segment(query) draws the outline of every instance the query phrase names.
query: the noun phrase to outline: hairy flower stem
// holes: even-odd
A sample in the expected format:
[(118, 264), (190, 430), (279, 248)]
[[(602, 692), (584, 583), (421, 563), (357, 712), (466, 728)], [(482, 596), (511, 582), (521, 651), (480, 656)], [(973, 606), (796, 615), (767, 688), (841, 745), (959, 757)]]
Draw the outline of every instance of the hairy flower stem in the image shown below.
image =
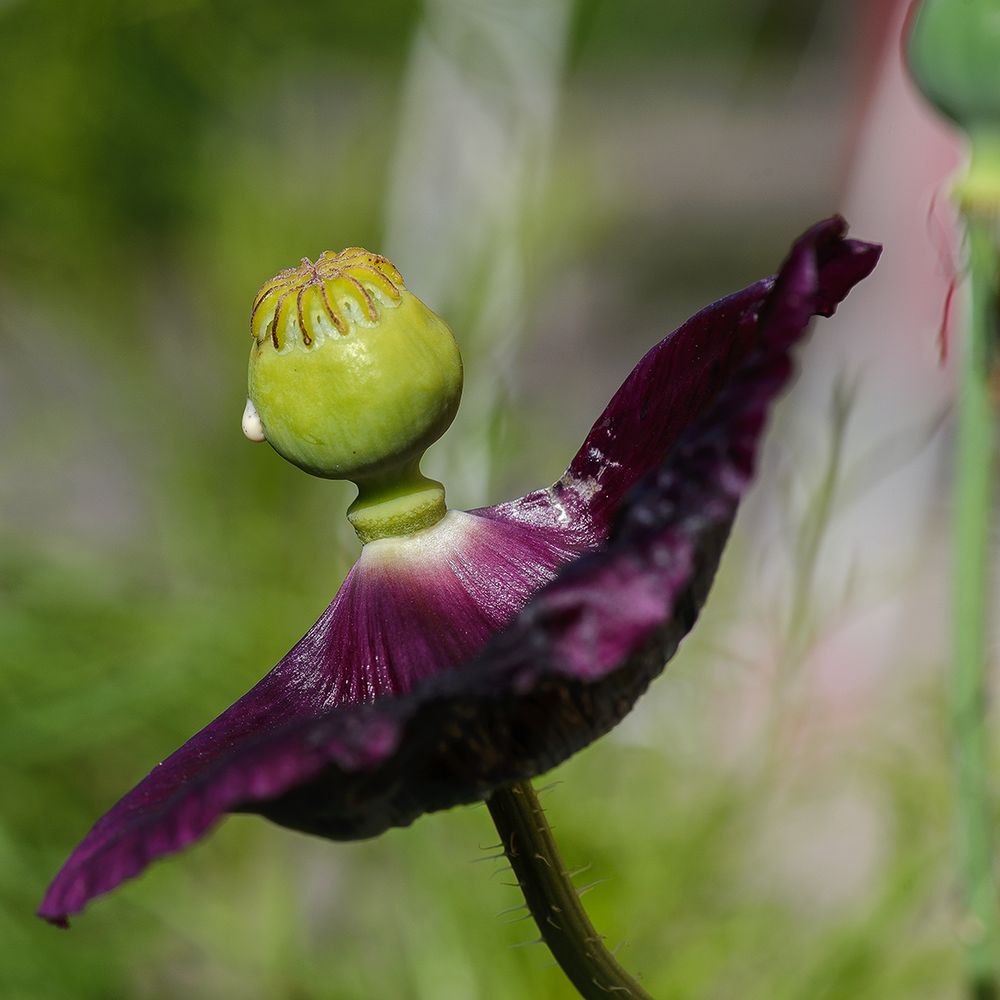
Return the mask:
[(967, 227), (971, 275), (971, 308), (962, 366), (958, 403), (954, 514), (953, 699), (952, 714), (956, 780), (958, 855), (965, 911), (962, 931), (968, 980), (968, 995), (975, 1000), (992, 1000), (1000, 995), (1000, 920), (993, 858), (995, 813), (990, 784), (986, 689), (989, 658), (991, 517), (994, 491), (997, 410), (991, 392), (990, 378), (995, 369), (1000, 319), (998, 315), (998, 221), (968, 216)]
[(644, 989), (622, 968), (593, 927), (582, 905), (579, 894), (564, 866), (542, 807), (530, 782), (523, 781), (495, 791), (487, 803), (509, 861), (540, 933), (559, 965), (585, 1000), (608, 1000), (608, 996), (652, 1000)]

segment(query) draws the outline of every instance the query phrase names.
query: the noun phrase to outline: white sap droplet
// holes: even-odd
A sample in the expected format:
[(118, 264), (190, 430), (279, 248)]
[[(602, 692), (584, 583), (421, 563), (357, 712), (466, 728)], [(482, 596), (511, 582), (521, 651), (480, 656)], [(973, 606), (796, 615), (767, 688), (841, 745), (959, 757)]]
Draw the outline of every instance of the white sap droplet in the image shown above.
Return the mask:
[(244, 434), (250, 441), (257, 442), (263, 442), (265, 439), (264, 429), (259, 415), (253, 403), (248, 398), (242, 417), (242, 429)]

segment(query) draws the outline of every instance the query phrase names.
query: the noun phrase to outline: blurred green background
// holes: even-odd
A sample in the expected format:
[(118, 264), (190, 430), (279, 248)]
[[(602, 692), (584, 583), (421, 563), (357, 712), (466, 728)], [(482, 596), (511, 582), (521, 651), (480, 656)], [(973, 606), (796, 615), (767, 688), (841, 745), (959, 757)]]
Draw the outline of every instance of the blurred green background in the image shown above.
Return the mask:
[[(359, 243), (390, 254), (414, 290), (453, 323), (469, 369), (466, 399), (450, 438), (428, 457), (456, 506), (477, 506), (554, 480), (616, 385), (646, 348), (697, 307), (774, 269), (795, 234), (839, 206), (865, 74), (860, 5), (802, 0), (667, 2), (579, 0), (341, 3), (336, 0), (0, 0), (0, 788), (0, 994), (7, 998), (517, 998), (573, 995), (542, 946), (514, 947), (537, 936), (531, 924), (495, 915), (520, 901), (482, 849), (495, 841), (484, 807), (453, 810), (363, 844), (325, 844), (248, 817), (232, 818), (195, 850), (161, 863), (58, 933), (31, 915), (51, 875), (93, 821), (154, 764), (251, 685), (320, 614), (358, 551), (343, 515), (352, 489), (308, 478), (240, 436), (250, 300), (261, 281), (304, 256)], [(891, 695), (831, 695), (809, 657), (844, 605), (813, 590), (824, 531), (838, 504), (837, 421), (817, 396), (822, 436), (797, 445), (787, 417), (774, 435), (794, 474), (765, 495), (797, 497), (776, 532), (758, 512), (742, 520), (704, 621), (622, 729), (559, 769), (544, 797), (568, 862), (603, 880), (586, 898), (595, 923), (657, 998), (939, 997), (953, 995), (946, 738), (933, 643)], [(761, 585), (751, 535), (762, 529), (779, 582)], [(837, 648), (844, 659), (866, 655), (864, 634)]]

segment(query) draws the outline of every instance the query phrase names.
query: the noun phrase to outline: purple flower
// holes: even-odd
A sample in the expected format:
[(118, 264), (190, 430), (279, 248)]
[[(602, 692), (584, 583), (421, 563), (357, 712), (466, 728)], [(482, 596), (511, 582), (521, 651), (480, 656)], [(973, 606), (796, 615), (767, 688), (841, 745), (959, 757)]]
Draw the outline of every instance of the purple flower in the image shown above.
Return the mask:
[(814, 315), (827, 315), (877, 263), (879, 247), (843, 238), (845, 223), (836, 217), (812, 228), (796, 243), (780, 272), (708, 307), (651, 349), (616, 393), (559, 482), (513, 501), (468, 512), (452, 511), (432, 526), (405, 536), (371, 540), (319, 621), (260, 683), (157, 767), (98, 822), (57, 874), (38, 913), (57, 925), (158, 858), (187, 846), (205, 834), (227, 812), (255, 812), (286, 826), (335, 839), (370, 837), (428, 812), (482, 799), (499, 786), (545, 772), (620, 722), (690, 629), (705, 599), (740, 499), (751, 481), (767, 412), (793, 372), (790, 353)]

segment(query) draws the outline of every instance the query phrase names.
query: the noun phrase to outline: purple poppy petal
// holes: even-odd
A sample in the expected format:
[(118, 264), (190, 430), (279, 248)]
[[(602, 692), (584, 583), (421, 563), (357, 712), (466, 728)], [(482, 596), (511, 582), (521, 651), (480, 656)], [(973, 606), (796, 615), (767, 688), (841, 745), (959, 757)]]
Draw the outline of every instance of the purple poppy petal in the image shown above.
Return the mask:
[(422, 534), (431, 550), (413, 556), (413, 539), (371, 543), (320, 621), (261, 683), (151, 773), (96, 825), (58, 874), (38, 912), (56, 924), (160, 857), (201, 837), (227, 811), (256, 811), (288, 826), (336, 838), (364, 837), (410, 822), (421, 813), (484, 797), (498, 785), (545, 771), (611, 728), (624, 716), (694, 623), (714, 573), (739, 499), (749, 484), (767, 409), (790, 375), (789, 351), (814, 313), (827, 314), (876, 263), (878, 248), (843, 240), (841, 219), (817, 225), (798, 242), (776, 282), (761, 282), (700, 314), (649, 353), (612, 401), (559, 485), (506, 505), (447, 517), (466, 527), (452, 536)]
[[(389, 731), (377, 720), (373, 733), (365, 729), (365, 745), (352, 742), (349, 726), (321, 754), (307, 746), (296, 755), (276, 749), (267, 753), (249, 772), (244, 765), (254, 757), (253, 745), (291, 721), (314, 719), (338, 707), (360, 704), (405, 693), (427, 677), (469, 659), (523, 607), (527, 599), (552, 577), (557, 567), (579, 554), (560, 533), (452, 511), (432, 535), (426, 532), (406, 540), (383, 539), (367, 545), (333, 601), (317, 622), (263, 680), (163, 762), (101, 818), (63, 866), (39, 912), (55, 922), (143, 869), (153, 858), (178, 850), (202, 836), (223, 812), (242, 801), (268, 798), (311, 776), (323, 762), (333, 758), (346, 768), (369, 760), (370, 747), (389, 752)], [(226, 762), (238, 752), (240, 765), (231, 769)], [(207, 789), (203, 779), (209, 772), (215, 776)]]
[[(684, 429), (700, 418), (756, 343), (760, 313), (776, 281), (768, 277), (703, 309), (653, 348), (640, 361), (597, 420), (563, 477), (550, 489), (536, 491), (518, 499), (477, 512), (489, 516), (560, 527), (594, 545), (602, 544), (626, 492), (649, 470), (659, 465)], [(830, 316), (847, 291), (871, 272), (880, 250), (863, 242), (843, 239), (847, 224), (838, 216), (815, 225), (799, 240), (783, 270), (797, 263), (813, 271), (808, 302), (810, 314)]]

